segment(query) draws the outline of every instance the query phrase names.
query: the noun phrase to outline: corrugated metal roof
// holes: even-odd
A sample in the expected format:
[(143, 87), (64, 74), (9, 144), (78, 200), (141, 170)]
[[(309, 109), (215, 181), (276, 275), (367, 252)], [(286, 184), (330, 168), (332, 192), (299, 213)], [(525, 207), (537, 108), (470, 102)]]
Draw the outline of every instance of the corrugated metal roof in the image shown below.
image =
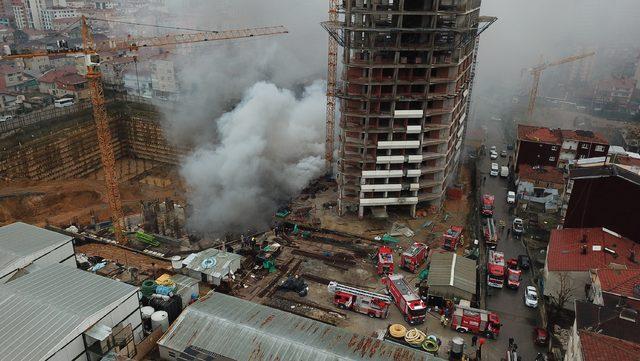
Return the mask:
[(236, 360), (284, 361), (373, 360), (387, 361), (395, 360), (411, 361), (424, 360), (442, 360), (426, 353), (358, 334), (313, 320), (216, 292), (209, 299), (194, 303), (185, 310), (158, 342), (160, 346), (179, 352), (189, 348), (203, 350)]
[(65, 344), (86, 330), (120, 303), (136, 292), (136, 287), (61, 264), (55, 264), (33, 273), (28, 274), (6, 284), (0, 286), (0, 360), (24, 361), (42, 360), (47, 358)]
[(450, 251), (445, 253), (434, 253), (431, 257), (430, 267), (427, 282), (428, 286), (450, 286), (455, 287), (472, 294), (476, 294), (476, 261), (463, 257), (458, 256)]
[(21, 222), (17, 222), (6, 226), (0, 227), (0, 277), (10, 273), (19, 268), (25, 267), (36, 259), (49, 252), (72, 240), (72, 237)]
[[(189, 269), (210, 275), (217, 278), (228, 274), (232, 263), (237, 262), (238, 266), (242, 260), (242, 256), (212, 248), (210, 248), (195, 254), (191, 254), (183, 260), (183, 264)], [(209, 268), (203, 267), (203, 261), (206, 259), (215, 259), (215, 265)], [(231, 269), (234, 273), (237, 269)]]

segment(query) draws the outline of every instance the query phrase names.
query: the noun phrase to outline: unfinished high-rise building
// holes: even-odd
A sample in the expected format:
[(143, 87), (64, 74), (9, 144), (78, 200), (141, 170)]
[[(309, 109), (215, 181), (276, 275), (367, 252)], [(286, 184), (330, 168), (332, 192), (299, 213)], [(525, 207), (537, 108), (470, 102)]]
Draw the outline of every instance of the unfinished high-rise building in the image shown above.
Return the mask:
[(341, 99), (340, 140), (338, 175), (340, 213), (357, 212), (361, 217), (369, 213), (383, 217), (389, 210), (396, 209), (415, 215), (417, 205), (440, 204), (447, 185), (452, 179), (459, 162), (465, 130), (471, 86), (474, 74), (477, 39), (479, 32), (481, 0), (345, 0), (342, 5), (344, 19), (339, 23), (340, 43), (343, 48), (343, 67), (337, 95)]

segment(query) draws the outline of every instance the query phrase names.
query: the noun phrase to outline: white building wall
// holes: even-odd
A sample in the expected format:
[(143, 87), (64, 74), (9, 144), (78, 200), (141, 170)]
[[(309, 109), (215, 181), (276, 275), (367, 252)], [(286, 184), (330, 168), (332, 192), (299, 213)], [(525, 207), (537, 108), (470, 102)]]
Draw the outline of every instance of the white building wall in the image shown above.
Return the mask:
[(73, 262), (74, 267), (75, 265), (75, 259), (73, 245), (71, 241), (69, 242), (38, 259), (33, 262), (33, 264), (40, 267), (44, 267), (52, 264), (59, 263), (66, 259), (65, 264), (69, 264), (67, 258), (72, 257), (70, 258)]
[[(81, 360), (87, 360), (84, 343), (82, 334), (75, 338), (75, 339), (60, 350), (50, 358), (46, 361), (58, 361)], [(74, 358), (79, 357), (76, 359)]]

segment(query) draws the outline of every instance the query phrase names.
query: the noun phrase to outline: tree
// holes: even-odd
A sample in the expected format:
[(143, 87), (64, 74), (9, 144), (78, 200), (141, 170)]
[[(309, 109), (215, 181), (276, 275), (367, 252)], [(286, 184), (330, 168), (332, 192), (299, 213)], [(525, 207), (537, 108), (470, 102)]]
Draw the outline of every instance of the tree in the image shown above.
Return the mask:
[(567, 302), (572, 299), (575, 291), (571, 278), (567, 272), (562, 272), (558, 274), (558, 288), (553, 292), (549, 295), (551, 304), (555, 308), (556, 312), (560, 312), (564, 309)]

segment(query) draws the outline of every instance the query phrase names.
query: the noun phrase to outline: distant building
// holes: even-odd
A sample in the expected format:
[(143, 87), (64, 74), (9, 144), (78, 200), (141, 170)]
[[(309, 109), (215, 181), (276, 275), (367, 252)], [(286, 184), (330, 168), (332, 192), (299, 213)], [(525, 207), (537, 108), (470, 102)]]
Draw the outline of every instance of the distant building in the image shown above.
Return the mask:
[(154, 59), (150, 61), (150, 66), (152, 85), (154, 97), (165, 100), (176, 100), (179, 92), (179, 86), (174, 66), (174, 62), (169, 59)]
[(617, 111), (625, 112), (629, 110), (629, 106), (636, 86), (636, 80), (632, 78), (607, 78), (597, 83), (594, 93), (594, 109)]
[(72, 18), (76, 18), (80, 16), (75, 8), (66, 8), (66, 0), (14, 0), (12, 9), (17, 29), (22, 30), (28, 29), (45, 30), (53, 30), (53, 19)]
[(22, 70), (10, 65), (0, 65), (0, 90), (6, 90), (18, 92), (23, 92), (27, 91), (31, 89), (37, 88), (37, 80), (27, 74)]
[(220, 293), (215, 293), (205, 300), (199, 301), (186, 308), (158, 343), (161, 360), (249, 360), (258, 358), (265, 360), (327, 360), (362, 361), (366, 360), (389, 361), (395, 360), (418, 361), (437, 361), (441, 359), (425, 352), (402, 346), (390, 341), (379, 340), (294, 314)]
[(0, 284), (7, 282), (20, 271), (25, 272), (30, 272), (49, 265), (61, 263), (76, 268), (76, 262), (73, 244), (73, 238), (69, 236), (20, 222), (0, 227)]
[(0, 329), (3, 360), (24, 361), (47, 360), (54, 361), (83, 360), (99, 360), (110, 351), (116, 351), (126, 357), (133, 357), (136, 353), (136, 346), (143, 337), (141, 315), (137, 287), (64, 265), (54, 264), (0, 286)]
[(516, 161), (515, 167), (517, 173), (519, 170), (519, 165), (526, 164), (532, 166), (542, 166), (565, 167), (568, 162), (576, 159), (603, 156), (607, 154), (609, 145), (607, 140), (601, 135), (595, 132), (579, 130), (564, 130), (518, 124), (517, 132)]
[(630, 257), (633, 253), (640, 254), (640, 246), (633, 241), (605, 228), (565, 228), (552, 230), (548, 246), (544, 271), (544, 295), (548, 297), (557, 296), (559, 292), (571, 290), (568, 301), (564, 306), (568, 308), (573, 307), (573, 300), (585, 300), (588, 296), (588, 286), (591, 282), (590, 271), (604, 269), (640, 269), (640, 264)]
[(640, 173), (632, 164), (637, 161), (632, 158), (618, 157), (617, 162), (627, 163), (631, 165), (611, 163), (604, 158), (590, 166), (586, 159), (570, 168), (565, 194), (563, 215), (564, 219), (563, 223), (565, 228), (588, 227), (605, 227), (632, 239), (640, 242), (640, 226), (630, 217), (640, 214)]
[(57, 98), (70, 96), (79, 99), (88, 99), (90, 94), (86, 78), (76, 73), (76, 68), (72, 66), (68, 66), (60, 69), (51, 70), (42, 75), (38, 80), (39, 84), (39, 91), (42, 93), (49, 94)]

